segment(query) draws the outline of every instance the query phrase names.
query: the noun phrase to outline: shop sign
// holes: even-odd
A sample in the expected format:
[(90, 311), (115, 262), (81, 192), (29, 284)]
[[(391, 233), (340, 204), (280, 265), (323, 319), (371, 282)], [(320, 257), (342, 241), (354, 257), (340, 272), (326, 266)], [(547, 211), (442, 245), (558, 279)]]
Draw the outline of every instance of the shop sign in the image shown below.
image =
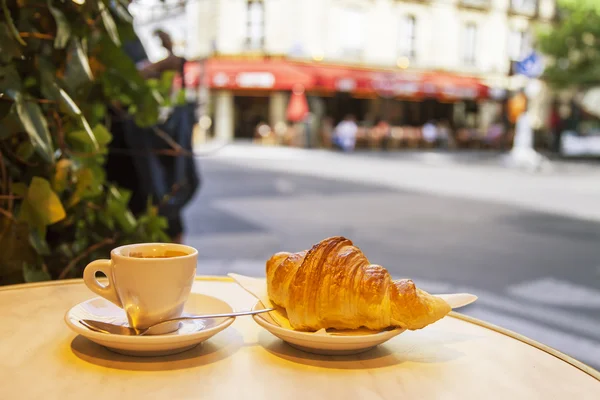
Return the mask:
[(478, 90), (474, 87), (446, 86), (442, 91), (443, 96), (451, 98), (472, 99), (477, 98), (478, 94)]
[(343, 78), (338, 80), (337, 79), (336, 86), (337, 90), (344, 92), (350, 92), (356, 89), (356, 82), (354, 79), (350, 78)]
[(382, 96), (396, 96), (400, 95), (405, 96), (410, 96), (419, 93), (421, 89), (421, 84), (416, 77), (412, 79), (402, 75), (401, 77), (394, 74), (377, 74), (371, 77), (371, 85), (378, 94)]
[(223, 72), (219, 72), (215, 74), (213, 78), (213, 82), (216, 87), (221, 87), (226, 86), (229, 82), (229, 78), (227, 74)]
[(272, 88), (275, 83), (275, 78), (273, 74), (269, 72), (242, 72), (237, 75), (236, 80), (238, 86), (246, 88)]

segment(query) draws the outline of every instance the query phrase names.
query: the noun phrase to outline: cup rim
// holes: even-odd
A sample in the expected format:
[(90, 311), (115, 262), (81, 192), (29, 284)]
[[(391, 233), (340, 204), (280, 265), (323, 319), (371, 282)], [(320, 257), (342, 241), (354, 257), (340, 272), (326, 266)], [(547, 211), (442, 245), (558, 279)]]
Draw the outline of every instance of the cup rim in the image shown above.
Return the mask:
[[(130, 260), (135, 259), (136, 262), (148, 262), (153, 263), (170, 260), (184, 260), (196, 257), (198, 255), (198, 251), (193, 247), (181, 244), (174, 243), (146, 242), (141, 243), (137, 243), (120, 246), (111, 250), (110, 254), (111, 258), (120, 259), (126, 259)], [(124, 250), (141, 246), (146, 246), (150, 247), (154, 246), (159, 247), (169, 247), (175, 250), (179, 249), (189, 254), (182, 256), (177, 256), (165, 258), (141, 258), (127, 256), (121, 253)]]

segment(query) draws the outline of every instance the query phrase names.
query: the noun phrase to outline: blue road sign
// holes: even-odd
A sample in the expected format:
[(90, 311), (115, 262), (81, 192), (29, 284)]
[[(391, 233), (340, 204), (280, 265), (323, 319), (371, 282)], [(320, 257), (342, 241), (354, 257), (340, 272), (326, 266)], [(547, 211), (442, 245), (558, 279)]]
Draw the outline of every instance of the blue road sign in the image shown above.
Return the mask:
[(542, 75), (544, 68), (544, 64), (542, 58), (537, 52), (533, 51), (523, 59), (515, 64), (515, 70), (516, 74), (524, 75), (530, 78), (536, 78)]

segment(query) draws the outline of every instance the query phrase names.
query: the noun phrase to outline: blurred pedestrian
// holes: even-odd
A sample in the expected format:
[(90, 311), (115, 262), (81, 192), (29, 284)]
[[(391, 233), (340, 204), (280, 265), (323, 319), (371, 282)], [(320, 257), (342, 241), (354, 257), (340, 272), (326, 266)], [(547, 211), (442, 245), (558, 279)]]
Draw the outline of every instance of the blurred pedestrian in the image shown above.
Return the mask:
[[(112, 115), (111, 130), (114, 139), (109, 146), (109, 153), (106, 166), (108, 179), (130, 190), (132, 194), (129, 205), (134, 214), (139, 215), (145, 211), (149, 198), (158, 208), (159, 214), (167, 219), (168, 224), (167, 233), (173, 242), (181, 242), (184, 229), (181, 214), (182, 209), (194, 195), (200, 184), (192, 149), (192, 136), (195, 116), (193, 103), (172, 107), (160, 123), (153, 127), (143, 128), (136, 125), (132, 118), (122, 110), (111, 108)], [(126, 52), (139, 69), (141, 75), (146, 78), (161, 76), (163, 72), (171, 70), (183, 74), (184, 59), (173, 54), (173, 45), (170, 36), (161, 30), (156, 32), (168, 54), (166, 58), (156, 63), (149, 62), (142, 44), (138, 37), (124, 44)], [(158, 154), (163, 150), (179, 152), (175, 155)]]
[(356, 144), (356, 140), (358, 129), (354, 115), (348, 114), (335, 128), (333, 134), (333, 142), (335, 146), (342, 150), (347, 152), (355, 149)]
[(450, 125), (447, 120), (441, 120), (437, 125), (437, 132), (438, 140), (443, 148), (448, 149), (454, 146)]
[(423, 125), (422, 130), (422, 137), (428, 147), (429, 147), (433, 146), (436, 142), (438, 138), (438, 133), (436, 125), (434, 120), (430, 120), (425, 124)]
[(552, 139), (552, 145), (553, 149), (556, 153), (560, 153), (561, 139), (562, 124), (562, 120), (559, 111), (559, 104), (557, 100), (554, 100), (551, 107), (548, 124), (549, 126)]
[(370, 131), (370, 138), (373, 147), (378, 148), (387, 149), (387, 145), (391, 134), (391, 127), (389, 123), (385, 119), (381, 118), (377, 118), (374, 126)]

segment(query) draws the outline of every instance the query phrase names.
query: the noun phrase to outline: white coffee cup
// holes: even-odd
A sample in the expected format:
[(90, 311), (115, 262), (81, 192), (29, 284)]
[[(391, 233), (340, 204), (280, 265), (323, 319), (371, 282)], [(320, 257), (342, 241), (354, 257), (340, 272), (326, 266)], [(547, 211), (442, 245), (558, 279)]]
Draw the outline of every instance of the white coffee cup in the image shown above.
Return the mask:
[[(197, 250), (186, 245), (159, 243), (146, 243), (122, 246), (111, 250), (111, 260), (96, 260), (87, 265), (84, 271), (84, 281), (89, 289), (123, 309), (126, 313), (130, 325), (141, 330), (164, 320), (181, 316), (195, 277), (197, 264)], [(167, 333), (178, 329), (179, 323), (175, 322), (156, 327), (155, 334)], [(97, 272), (103, 272), (109, 280), (107, 285), (101, 284), (96, 277)]]

